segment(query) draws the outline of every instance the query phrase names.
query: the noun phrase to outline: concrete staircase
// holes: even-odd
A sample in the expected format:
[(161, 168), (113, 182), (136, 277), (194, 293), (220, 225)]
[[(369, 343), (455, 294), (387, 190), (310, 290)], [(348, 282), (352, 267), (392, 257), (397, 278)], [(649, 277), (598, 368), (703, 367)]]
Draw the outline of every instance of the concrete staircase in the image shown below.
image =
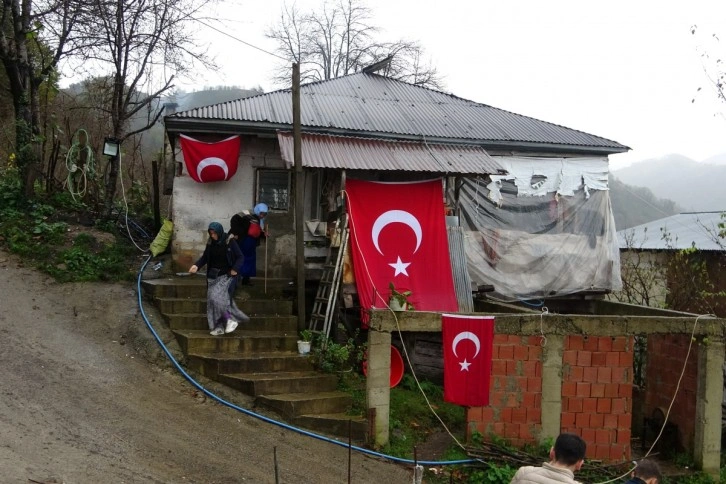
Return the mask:
[(188, 369), (254, 397), (255, 404), (275, 411), (286, 421), (293, 425), (334, 436), (347, 438), (350, 432), (354, 440), (362, 443), (366, 438), (367, 424), (365, 419), (345, 414), (351, 404), (351, 397), (346, 393), (337, 391), (337, 375), (315, 372), (308, 358), (297, 353), (297, 317), (292, 315), (293, 301), (287, 280), (268, 281), (266, 294), (263, 281), (253, 281), (254, 286), (239, 286), (235, 296), (236, 303), (251, 319), (250, 323), (241, 324), (235, 332), (221, 336), (210, 336), (206, 318), (206, 279), (200, 275), (146, 280), (142, 282), (143, 294), (157, 306), (175, 335), (185, 356)]

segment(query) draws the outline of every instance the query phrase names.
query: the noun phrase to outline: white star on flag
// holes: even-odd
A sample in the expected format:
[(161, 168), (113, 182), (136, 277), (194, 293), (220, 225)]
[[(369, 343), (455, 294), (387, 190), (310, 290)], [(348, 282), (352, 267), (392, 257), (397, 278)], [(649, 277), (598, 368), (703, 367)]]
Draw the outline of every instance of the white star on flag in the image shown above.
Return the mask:
[(396, 263), (389, 263), (388, 265), (394, 268), (395, 272), (394, 277), (400, 274), (405, 274), (403, 275), (409, 276), (406, 270), (406, 268), (412, 263), (403, 263), (399, 255)]
[(469, 367), (471, 364), (465, 358), (463, 362), (459, 362), (461, 369), (460, 371), (468, 371)]

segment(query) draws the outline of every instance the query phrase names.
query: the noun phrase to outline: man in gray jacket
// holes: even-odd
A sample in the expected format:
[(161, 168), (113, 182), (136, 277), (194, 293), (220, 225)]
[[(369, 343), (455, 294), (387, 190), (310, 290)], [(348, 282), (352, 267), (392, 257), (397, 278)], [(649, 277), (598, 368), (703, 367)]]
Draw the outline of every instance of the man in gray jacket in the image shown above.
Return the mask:
[(559, 435), (550, 451), (550, 462), (546, 462), (540, 467), (530, 466), (520, 467), (510, 484), (532, 484), (577, 483), (574, 478), (574, 472), (580, 469), (584, 461), (586, 450), (586, 443), (582, 438), (574, 434), (564, 433)]

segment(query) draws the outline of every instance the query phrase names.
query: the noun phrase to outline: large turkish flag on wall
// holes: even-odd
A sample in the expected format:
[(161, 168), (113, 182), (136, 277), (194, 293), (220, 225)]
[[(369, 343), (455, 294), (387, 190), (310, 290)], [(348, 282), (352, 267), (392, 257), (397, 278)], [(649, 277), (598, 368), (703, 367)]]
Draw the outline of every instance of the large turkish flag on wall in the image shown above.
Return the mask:
[(201, 183), (223, 181), (229, 180), (237, 171), (240, 146), (240, 136), (236, 135), (221, 141), (212, 143), (199, 141), (186, 135), (180, 135), (180, 142), (187, 172), (194, 181)]
[(489, 404), (490, 381), (492, 361), (494, 326), (494, 317), (453, 314), (442, 314), (442, 340), (444, 356), (444, 400), (456, 404), (464, 406), (485, 406)]
[(458, 311), (449, 254), (448, 239), (446, 231), (442, 184), (441, 179), (419, 182), (395, 183), (376, 182), (348, 179), (345, 187), (350, 226), (353, 264), (358, 294), (362, 309), (387, 307), (390, 291), (389, 284), (393, 283), (398, 292), (411, 291), (410, 301), (416, 310), (435, 311)]

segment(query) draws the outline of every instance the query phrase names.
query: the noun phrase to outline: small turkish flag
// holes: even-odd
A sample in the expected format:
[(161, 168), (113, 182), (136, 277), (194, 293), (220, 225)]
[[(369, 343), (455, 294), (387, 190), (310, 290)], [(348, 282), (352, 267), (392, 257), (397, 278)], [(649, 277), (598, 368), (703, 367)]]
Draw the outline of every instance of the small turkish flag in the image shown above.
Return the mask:
[(187, 172), (194, 181), (201, 183), (223, 181), (229, 180), (237, 171), (240, 146), (240, 136), (236, 135), (221, 141), (210, 143), (197, 140), (185, 135), (180, 135), (180, 142)]
[(464, 406), (485, 406), (489, 404), (490, 377), (491, 371), (494, 328), (494, 316), (482, 316), (442, 314), (442, 333), (444, 360), (444, 401)]
[(448, 239), (446, 230), (442, 183), (440, 179), (418, 182), (394, 183), (376, 182), (348, 179), (345, 188), (348, 212), (350, 219), (351, 243), (354, 272), (358, 294), (365, 322), (368, 308), (387, 308), (391, 282), (398, 292), (410, 291), (411, 295), (408, 300), (416, 310), (433, 311), (458, 311), (449, 254)]

